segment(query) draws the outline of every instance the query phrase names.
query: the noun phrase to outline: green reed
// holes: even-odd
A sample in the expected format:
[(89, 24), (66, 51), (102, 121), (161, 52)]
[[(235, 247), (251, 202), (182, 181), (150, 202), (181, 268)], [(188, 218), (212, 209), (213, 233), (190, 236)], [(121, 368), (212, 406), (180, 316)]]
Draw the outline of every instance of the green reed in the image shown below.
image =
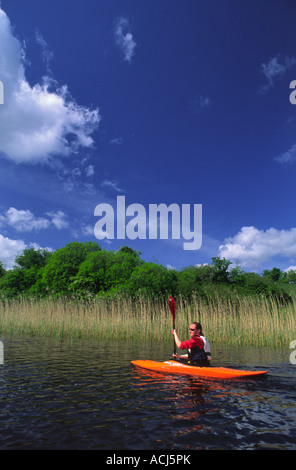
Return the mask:
[[(50, 298), (39, 300), (34, 299), (2, 300), (0, 304), (0, 334), (6, 333), (44, 336), (98, 338), (123, 341), (172, 341), (172, 318), (166, 302), (155, 298), (150, 299), (142, 298), (135, 300), (124, 297), (116, 297), (112, 299), (95, 299), (85, 302), (66, 299), (58, 299)], [(199, 321), (203, 327), (203, 332), (208, 338), (211, 343), (224, 343), (238, 345), (272, 346), (277, 347), (286, 345), (296, 338), (295, 323), (296, 302), (284, 307), (280, 306), (277, 302), (265, 299), (237, 298), (227, 301), (218, 297), (206, 303), (197, 297), (189, 302), (181, 298), (176, 299), (177, 306), (176, 319), (176, 327), (181, 341), (188, 338), (188, 325), (194, 321)]]

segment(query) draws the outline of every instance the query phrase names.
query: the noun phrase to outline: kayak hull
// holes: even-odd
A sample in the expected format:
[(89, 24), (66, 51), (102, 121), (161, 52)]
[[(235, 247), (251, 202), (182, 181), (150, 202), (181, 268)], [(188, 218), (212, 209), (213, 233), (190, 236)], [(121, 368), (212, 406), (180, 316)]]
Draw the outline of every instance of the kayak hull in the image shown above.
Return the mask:
[(265, 375), (268, 371), (252, 371), (235, 369), (220, 367), (200, 367), (187, 365), (173, 360), (168, 361), (160, 362), (149, 360), (136, 360), (130, 362), (135, 366), (141, 368), (163, 373), (182, 375), (192, 375), (201, 377), (205, 377), (223, 379), (230, 379), (245, 377), (253, 377)]

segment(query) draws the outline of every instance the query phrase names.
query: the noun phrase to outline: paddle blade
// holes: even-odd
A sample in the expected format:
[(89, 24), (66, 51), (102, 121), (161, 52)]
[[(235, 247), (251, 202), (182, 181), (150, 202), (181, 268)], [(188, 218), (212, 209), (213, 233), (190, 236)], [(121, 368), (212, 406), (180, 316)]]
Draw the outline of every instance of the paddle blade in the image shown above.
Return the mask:
[(175, 322), (176, 312), (176, 305), (175, 301), (173, 297), (169, 297), (168, 301), (168, 305), (173, 318), (173, 323)]

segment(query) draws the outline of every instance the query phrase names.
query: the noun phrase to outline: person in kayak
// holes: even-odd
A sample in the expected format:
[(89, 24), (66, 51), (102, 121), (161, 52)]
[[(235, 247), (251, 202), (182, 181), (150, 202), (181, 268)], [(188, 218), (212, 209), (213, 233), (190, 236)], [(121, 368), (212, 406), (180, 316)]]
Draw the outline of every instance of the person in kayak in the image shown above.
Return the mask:
[(202, 334), (202, 328), (201, 324), (197, 322), (193, 322), (189, 327), (190, 339), (186, 341), (181, 342), (177, 334), (176, 330), (171, 330), (174, 337), (176, 345), (179, 349), (188, 349), (188, 354), (184, 355), (173, 354), (173, 357), (177, 358), (181, 362), (187, 364), (198, 366), (210, 367), (211, 354), (209, 342), (207, 340)]

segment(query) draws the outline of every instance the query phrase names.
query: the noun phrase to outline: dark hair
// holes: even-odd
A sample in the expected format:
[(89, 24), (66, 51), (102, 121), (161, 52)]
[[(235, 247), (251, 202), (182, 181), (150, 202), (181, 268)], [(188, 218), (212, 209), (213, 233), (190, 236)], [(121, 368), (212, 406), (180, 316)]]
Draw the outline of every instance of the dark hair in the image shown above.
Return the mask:
[(198, 322), (192, 322), (192, 324), (194, 324), (196, 328), (196, 330), (200, 330), (200, 335), (203, 335), (202, 330), (202, 325)]

